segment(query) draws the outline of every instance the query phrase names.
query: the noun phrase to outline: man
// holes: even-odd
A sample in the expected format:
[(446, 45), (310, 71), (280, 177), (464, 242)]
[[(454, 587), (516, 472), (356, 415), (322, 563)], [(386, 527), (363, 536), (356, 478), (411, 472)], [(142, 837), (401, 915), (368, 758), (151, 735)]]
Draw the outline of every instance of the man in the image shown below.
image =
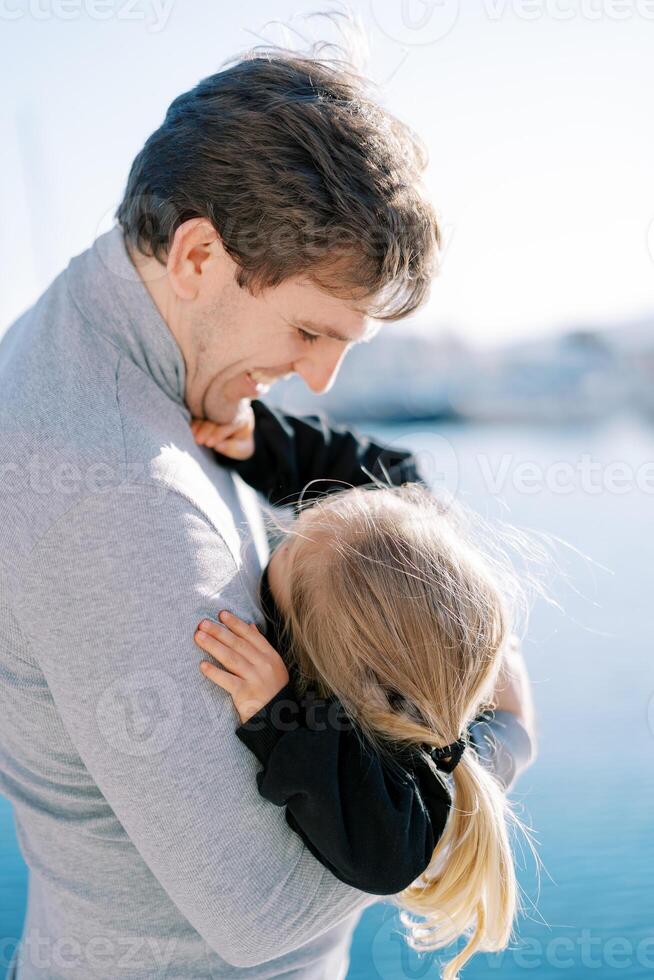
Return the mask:
[[(115, 227), (74, 260), (27, 313), (10, 328), (0, 346), (0, 660), (1, 789), (13, 802), (19, 839), (31, 874), (27, 917), (14, 968), (17, 979), (275, 977), (332, 980), (345, 975), (349, 942), (358, 914), (375, 899), (342, 884), (314, 859), (277, 810), (257, 795), (255, 759), (233, 734), (237, 719), (225, 693), (201, 679), (193, 636), (197, 622), (224, 609), (260, 621), (255, 588), (268, 550), (256, 496), (192, 439), (191, 417), (238, 425), (251, 401), (276, 379), (295, 372), (316, 392), (327, 391), (349, 346), (370, 337), (370, 321), (401, 317), (425, 301), (440, 237), (434, 212), (420, 190), (421, 152), (409, 132), (366, 98), (360, 79), (312, 60), (278, 54), (244, 59), (178, 98), (134, 162)], [(528, 690), (514, 671), (506, 688), (518, 693), (515, 713), (505, 713), (499, 752), (487, 753), (508, 785), (529, 758)]]

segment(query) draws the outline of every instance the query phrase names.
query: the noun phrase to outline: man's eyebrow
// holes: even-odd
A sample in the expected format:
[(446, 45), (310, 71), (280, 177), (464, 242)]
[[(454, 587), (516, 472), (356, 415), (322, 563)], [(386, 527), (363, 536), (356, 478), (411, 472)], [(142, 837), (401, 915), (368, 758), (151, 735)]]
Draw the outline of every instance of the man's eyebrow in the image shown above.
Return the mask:
[(379, 329), (379, 323), (367, 330), (361, 338), (352, 338), (343, 335), (333, 328), (327, 325), (317, 323), (308, 319), (304, 318), (302, 320), (294, 319), (291, 324), (298, 328), (306, 328), (319, 334), (327, 336), (345, 343), (364, 343), (369, 341), (375, 336)]

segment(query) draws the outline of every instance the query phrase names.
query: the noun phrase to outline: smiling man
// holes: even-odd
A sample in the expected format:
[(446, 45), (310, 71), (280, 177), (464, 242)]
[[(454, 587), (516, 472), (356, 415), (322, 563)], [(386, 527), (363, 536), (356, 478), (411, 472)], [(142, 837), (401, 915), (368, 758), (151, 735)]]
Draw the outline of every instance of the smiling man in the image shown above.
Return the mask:
[(402, 317), (424, 302), (435, 267), (440, 230), (420, 184), (424, 158), (411, 133), (369, 99), (363, 82), (343, 68), (277, 52), (257, 52), (178, 97), (134, 161), (114, 228), (79, 255), (5, 335), (0, 346), (0, 747), (0, 789), (11, 799), (31, 882), (25, 928), (12, 968), (18, 980), (174, 977), (336, 979), (346, 975), (348, 942), (360, 910), (374, 899), (334, 879), (257, 791), (255, 759), (234, 736), (236, 715), (225, 693), (201, 679), (193, 636), (197, 622), (227, 608), (243, 618), (261, 620), (256, 588), (267, 548), (257, 497), (192, 438), (191, 417), (238, 423), (250, 401), (278, 378), (295, 371), (314, 392), (327, 391), (350, 345), (365, 340), (381, 320)]
[(269, 287), (254, 295), (238, 283), (239, 266), (226, 249), (214, 227), (204, 218), (189, 219), (176, 229), (166, 263), (166, 275), (161, 275), (161, 264), (155, 257), (148, 257), (134, 249), (131, 256), (158, 309), (183, 351), (187, 374), (185, 402), (194, 416), (226, 424), (237, 420), (251, 399), (264, 395), (274, 381), (297, 372), (313, 392), (324, 393), (332, 385), (341, 362), (352, 344), (370, 340), (375, 333), (364, 308), (325, 292), (307, 273), (291, 275), (276, 287)]

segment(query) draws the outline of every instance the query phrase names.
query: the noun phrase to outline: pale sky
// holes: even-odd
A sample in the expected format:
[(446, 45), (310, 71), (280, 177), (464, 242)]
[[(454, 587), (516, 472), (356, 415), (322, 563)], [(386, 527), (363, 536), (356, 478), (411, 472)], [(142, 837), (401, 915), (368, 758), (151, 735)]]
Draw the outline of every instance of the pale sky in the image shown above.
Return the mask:
[[(654, 310), (654, 0), (484, 0), (460, 6), (453, 0), (353, 0), (351, 7), (362, 20), (370, 48), (369, 74), (380, 84), (384, 104), (419, 131), (431, 153), (427, 179), (442, 219), (447, 244), (441, 276), (434, 283), (430, 304), (414, 321), (419, 329), (451, 328), (480, 343), (497, 343), (575, 325), (613, 324)], [(300, 14), (329, 6), (328, 1), (255, 0), (234, 6), (211, 0), (0, 0), (0, 74), (4, 96), (0, 110), (0, 133), (3, 289), (0, 298), (0, 331), (31, 303), (68, 261), (108, 226), (133, 158), (174, 97), (220, 67), (225, 59), (257, 42), (255, 34), (279, 42), (284, 38), (279, 28), (264, 26), (272, 17), (305, 34), (310, 29)]]

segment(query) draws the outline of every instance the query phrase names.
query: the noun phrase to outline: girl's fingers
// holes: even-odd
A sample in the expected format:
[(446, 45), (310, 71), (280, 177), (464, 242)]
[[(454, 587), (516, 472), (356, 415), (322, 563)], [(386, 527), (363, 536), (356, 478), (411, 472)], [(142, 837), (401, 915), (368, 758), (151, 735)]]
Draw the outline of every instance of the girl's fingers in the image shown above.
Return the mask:
[(212, 428), (208, 435), (205, 438), (205, 442), (208, 447), (214, 449), (224, 440), (229, 440), (233, 435), (234, 427), (229, 425), (220, 426), (212, 423)]
[(200, 422), (195, 431), (195, 437), (198, 442), (205, 443), (215, 436), (216, 425), (212, 422), (207, 420)]
[(229, 636), (229, 631), (224, 631), (224, 638), (219, 639), (203, 630), (199, 629), (196, 633), (194, 638), (196, 643), (203, 650), (225, 665), (231, 671), (240, 676), (247, 676), (252, 665), (249, 659), (234, 647), (232, 643), (225, 642)]
[(242, 683), (238, 677), (206, 661), (200, 661), (200, 668), (203, 675), (228, 692), (233, 697), (238, 696), (241, 684)]
[(280, 656), (260, 631), (254, 623), (247, 623), (228, 611), (223, 610), (219, 615), (222, 624), (216, 624), (210, 620), (204, 620), (198, 625), (198, 630), (208, 635), (211, 642), (219, 645), (214, 649), (221, 650), (226, 648), (233, 651), (251, 665), (255, 664), (259, 655)]
[(208, 420), (196, 420), (195, 424), (191, 425), (196, 441), (201, 444), (211, 446), (215, 443), (231, 437), (239, 429), (239, 424), (231, 423), (222, 425)]
[(222, 442), (215, 440), (210, 443), (211, 447), (224, 455), (237, 460), (242, 460), (249, 459), (253, 454), (255, 449), (253, 437), (249, 437), (241, 440), (229, 439)]
[(219, 618), (224, 625), (228, 627), (229, 632), (233, 634), (240, 639), (249, 645), (254, 647), (260, 652), (265, 653), (276, 652), (254, 623), (247, 623), (228, 611), (224, 610), (219, 613)]

